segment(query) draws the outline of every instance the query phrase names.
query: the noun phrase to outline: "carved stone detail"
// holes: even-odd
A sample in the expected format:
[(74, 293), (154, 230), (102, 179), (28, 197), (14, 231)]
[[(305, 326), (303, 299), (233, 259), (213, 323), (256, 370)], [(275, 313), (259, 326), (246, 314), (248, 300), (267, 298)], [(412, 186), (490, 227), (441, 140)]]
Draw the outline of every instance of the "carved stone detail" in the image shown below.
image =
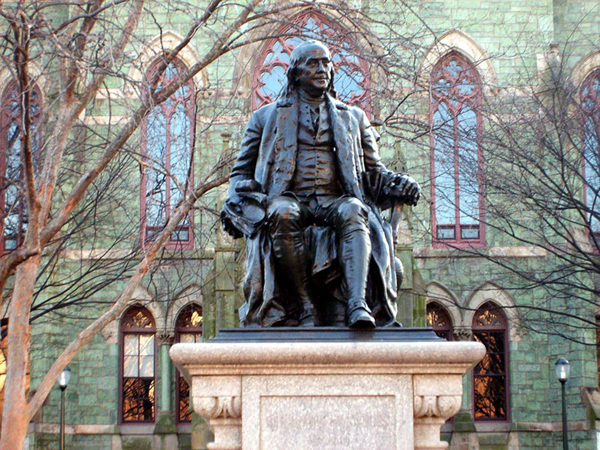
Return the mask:
[(172, 345), (174, 342), (174, 334), (171, 332), (166, 331), (162, 331), (157, 333), (157, 337), (158, 345)]
[(473, 336), (472, 329), (468, 328), (455, 328), (453, 331), (453, 335), (457, 341), (471, 341)]
[(201, 416), (206, 419), (229, 418), (241, 418), (241, 399), (237, 396), (223, 396), (221, 397), (194, 397), (194, 410)]
[(439, 417), (445, 419), (449, 418), (456, 414), (460, 410), (461, 402), (461, 395), (418, 395), (414, 397), (414, 418), (429, 417)]

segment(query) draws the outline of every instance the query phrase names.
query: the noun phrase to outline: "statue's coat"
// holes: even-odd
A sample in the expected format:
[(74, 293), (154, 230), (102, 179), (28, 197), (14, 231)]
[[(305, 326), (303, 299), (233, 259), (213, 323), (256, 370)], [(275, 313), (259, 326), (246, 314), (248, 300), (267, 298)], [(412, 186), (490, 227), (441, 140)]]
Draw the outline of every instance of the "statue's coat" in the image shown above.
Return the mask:
[[(369, 190), (364, 184), (368, 172), (370, 180), (386, 170), (380, 159), (377, 144), (377, 135), (362, 110), (345, 104), (327, 96), (328, 110), (334, 136), (338, 167), (338, 171), (345, 194), (357, 198), (370, 207), (369, 224), (372, 249), (372, 263), (370, 273), (371, 296), (367, 300), (379, 327), (394, 322), (396, 313), (395, 302), (397, 294), (396, 277), (391, 230), (390, 226), (382, 220), (374, 201), (368, 194)], [(286, 97), (275, 103), (264, 106), (253, 114), (245, 131), (238, 158), (232, 171), (229, 197), (235, 196), (235, 186), (238, 181), (254, 179), (260, 183), (268, 199), (273, 199), (287, 192), (294, 173), (297, 153), (298, 99)], [(255, 237), (247, 239), (247, 272), (243, 287), (247, 302), (239, 311), (243, 326), (269, 326), (285, 321), (286, 307), (277, 285), (268, 230), (264, 226)], [(322, 233), (319, 239), (313, 239), (319, 247), (310, 251), (317, 257), (313, 262), (313, 274), (326, 270), (331, 266), (333, 231), (320, 229), (313, 232)]]

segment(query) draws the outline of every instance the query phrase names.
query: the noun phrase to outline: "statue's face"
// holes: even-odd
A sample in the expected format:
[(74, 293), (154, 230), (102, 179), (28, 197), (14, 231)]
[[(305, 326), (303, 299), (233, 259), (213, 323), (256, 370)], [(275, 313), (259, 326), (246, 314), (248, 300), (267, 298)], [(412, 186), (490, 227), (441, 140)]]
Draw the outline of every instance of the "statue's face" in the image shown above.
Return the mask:
[(313, 95), (322, 95), (327, 89), (331, 80), (333, 67), (329, 52), (325, 47), (320, 44), (313, 45), (307, 45), (302, 48), (302, 55), (303, 60), (297, 67), (297, 80), (299, 88)]

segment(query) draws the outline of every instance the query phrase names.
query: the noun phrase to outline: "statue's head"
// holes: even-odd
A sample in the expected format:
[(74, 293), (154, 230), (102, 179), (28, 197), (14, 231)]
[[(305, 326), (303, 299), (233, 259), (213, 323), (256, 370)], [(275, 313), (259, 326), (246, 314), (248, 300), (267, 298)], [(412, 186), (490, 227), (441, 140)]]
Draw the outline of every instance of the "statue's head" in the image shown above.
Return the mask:
[(319, 93), (328, 92), (335, 96), (334, 86), (334, 70), (329, 49), (325, 45), (317, 41), (311, 40), (299, 44), (293, 51), (290, 57), (290, 65), (287, 71), (287, 76), (288, 84), (286, 92), (288, 95), (294, 92), (298, 89), (305, 89), (314, 93)]

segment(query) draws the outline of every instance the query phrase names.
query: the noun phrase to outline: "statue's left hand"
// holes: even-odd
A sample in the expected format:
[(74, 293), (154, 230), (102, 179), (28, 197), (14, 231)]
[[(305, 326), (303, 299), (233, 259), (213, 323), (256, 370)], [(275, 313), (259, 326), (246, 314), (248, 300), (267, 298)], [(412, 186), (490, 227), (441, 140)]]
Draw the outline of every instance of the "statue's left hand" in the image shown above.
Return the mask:
[(421, 189), (418, 183), (409, 175), (400, 173), (394, 173), (388, 181), (388, 185), (387, 187), (391, 195), (398, 198), (408, 205), (416, 206), (420, 197)]

